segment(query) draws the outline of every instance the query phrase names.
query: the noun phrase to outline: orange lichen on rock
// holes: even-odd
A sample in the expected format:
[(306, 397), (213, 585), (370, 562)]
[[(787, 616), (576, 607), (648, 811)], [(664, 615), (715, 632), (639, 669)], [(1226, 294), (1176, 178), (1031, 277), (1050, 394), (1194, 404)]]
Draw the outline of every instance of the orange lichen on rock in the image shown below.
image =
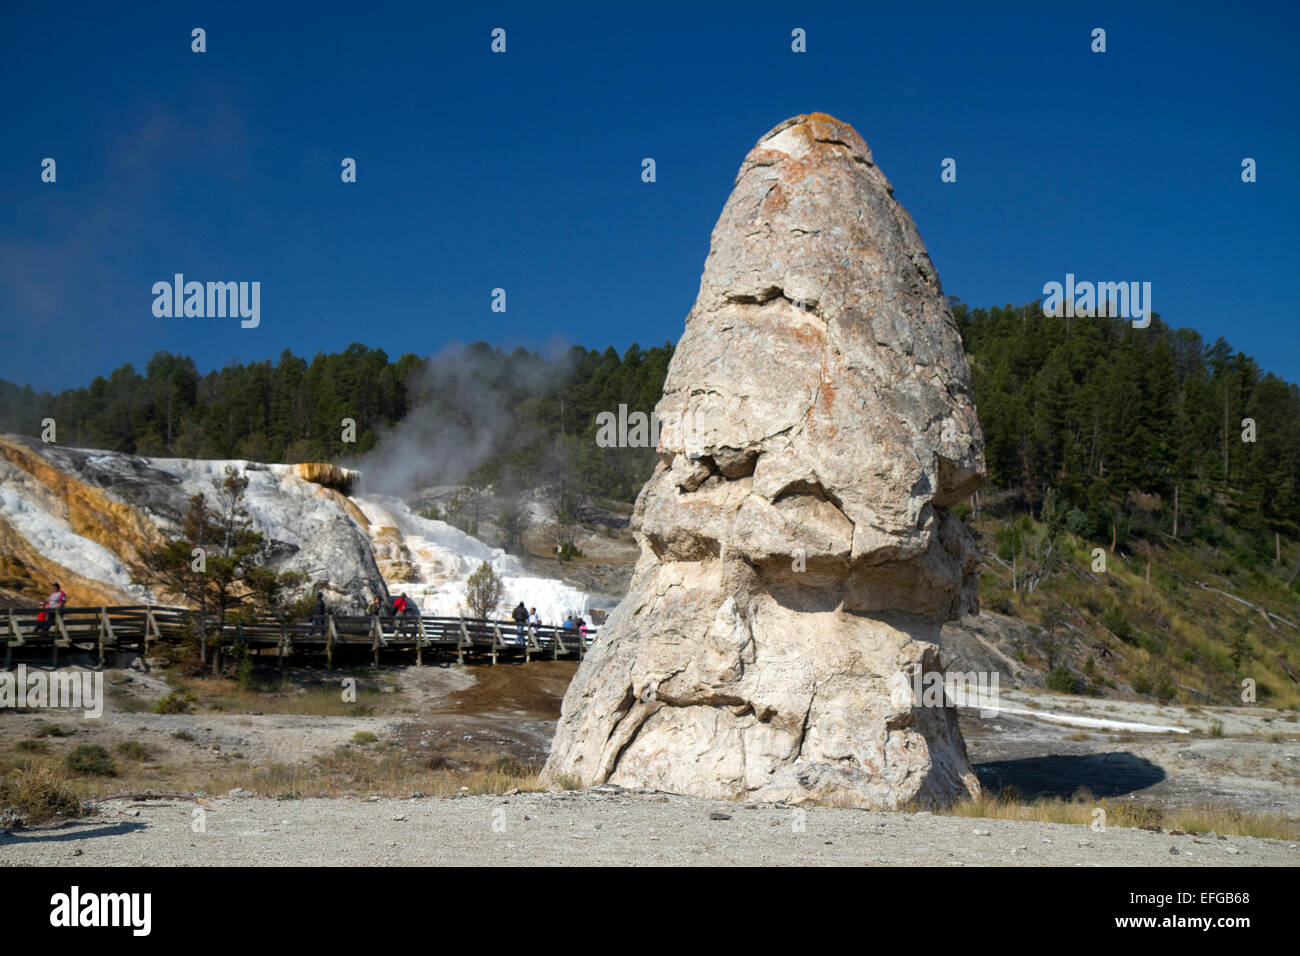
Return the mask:
[(363, 531), (370, 532), (370, 521), (356, 504), (348, 497), (334, 488), (322, 485), (315, 491), (319, 496), (327, 498), (336, 503)]
[(42, 485), (61, 506), (60, 516), (66, 520), (76, 534), (100, 544), (127, 563), (134, 561), (140, 548), (160, 544), (164, 539), (162, 533), (147, 517), (131, 506), (108, 497), (104, 492), (60, 470), (19, 443), (0, 437), (0, 457), (26, 472)]
[(28, 542), (25, 537), (0, 517), (0, 576), (4, 589), (35, 605), (46, 597), (53, 582), (58, 582), (68, 597), (67, 606), (127, 605), (137, 603), (138, 599), (103, 582), (91, 580), (47, 558)]
[(317, 462), (306, 462), (293, 465), (296, 476), (306, 481), (339, 491), (349, 496), (355, 489), (360, 477), (359, 472), (329, 463)]

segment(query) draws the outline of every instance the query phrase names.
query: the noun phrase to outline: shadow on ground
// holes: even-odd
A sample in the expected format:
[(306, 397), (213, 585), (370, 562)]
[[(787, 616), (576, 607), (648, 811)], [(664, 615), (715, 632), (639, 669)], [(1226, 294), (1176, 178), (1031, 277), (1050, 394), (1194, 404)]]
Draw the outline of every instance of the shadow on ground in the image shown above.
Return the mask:
[(77, 841), (93, 838), (119, 836), (136, 831), (147, 829), (148, 824), (143, 822), (124, 822), (112, 824), (98, 825), (81, 822), (69, 822), (53, 827), (25, 829), (5, 833), (0, 839), (0, 848), (7, 844), (32, 843), (51, 843)]
[(1096, 797), (1119, 797), (1153, 786), (1166, 779), (1164, 770), (1150, 761), (1127, 752), (1111, 752), (1098, 754), (1072, 755), (1055, 755), (1008, 760), (973, 765), (981, 785), (988, 792), (995, 794), (1005, 789), (1013, 788), (1026, 798), (1049, 797), (1069, 798), (1082, 788)]

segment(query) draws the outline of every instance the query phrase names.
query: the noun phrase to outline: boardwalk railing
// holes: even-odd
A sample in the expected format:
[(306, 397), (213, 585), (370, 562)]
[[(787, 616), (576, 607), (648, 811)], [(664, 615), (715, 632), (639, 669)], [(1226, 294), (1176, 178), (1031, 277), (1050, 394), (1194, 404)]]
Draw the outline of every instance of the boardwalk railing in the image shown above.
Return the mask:
[[(287, 621), (270, 614), (228, 622), (218, 630), (215, 620), (208, 620), (209, 638), (222, 634), (224, 644), (242, 646), (260, 656), (269, 651), (277, 657), (281, 666), (288, 655), (321, 654), (329, 667), (340, 652), (351, 656), (368, 651), (373, 663), (378, 664), (382, 652), (414, 653), (417, 665), (454, 657), (461, 663), (481, 661), (582, 658), (596, 636), (591, 628), (583, 637), (577, 630), (549, 625), (522, 629), (515, 622), (415, 615), (377, 616), (332, 615)], [(12, 666), (13, 658), (49, 652), (51, 665), (57, 667), (60, 650), (97, 652), (102, 665), (108, 652), (132, 652), (147, 656), (152, 644), (178, 642), (198, 632), (198, 611), (183, 608), (142, 605), (134, 606), (66, 607), (62, 609), (18, 608), (0, 610), (0, 641), (4, 646), (4, 667)]]

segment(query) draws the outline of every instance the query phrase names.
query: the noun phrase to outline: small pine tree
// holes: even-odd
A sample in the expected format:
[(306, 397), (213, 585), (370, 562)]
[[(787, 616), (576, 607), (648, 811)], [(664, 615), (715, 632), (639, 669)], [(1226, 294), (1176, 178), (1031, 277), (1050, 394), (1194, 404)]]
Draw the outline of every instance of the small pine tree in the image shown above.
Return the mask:
[[(178, 597), (199, 611), (197, 664), (207, 664), (210, 649), (219, 648), (228, 636), (225, 626), (238, 620), (244, 611), (278, 610), (282, 593), (300, 584), (301, 576), (290, 572), (276, 573), (266, 568), (263, 535), (255, 530), (244, 501), (249, 479), (232, 466), (227, 466), (224, 478), (212, 480), (212, 501), (203, 492), (190, 497), (182, 533), (179, 537), (139, 549), (137, 562), (133, 568), (133, 580), (154, 590), (165, 598)], [(214, 667), (218, 663), (220, 654), (212, 655)]]
[(504, 583), (488, 562), (484, 561), (469, 577), (466, 583), (466, 603), (473, 618), (486, 620), (497, 612), (504, 596)]

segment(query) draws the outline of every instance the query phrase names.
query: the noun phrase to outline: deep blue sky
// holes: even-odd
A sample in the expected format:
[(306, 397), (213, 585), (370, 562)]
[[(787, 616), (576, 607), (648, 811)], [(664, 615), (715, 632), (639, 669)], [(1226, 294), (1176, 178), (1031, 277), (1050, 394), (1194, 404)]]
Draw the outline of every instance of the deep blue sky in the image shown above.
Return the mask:
[[(826, 111), (857, 127), (918, 225), (947, 291), (976, 306), (1030, 301), (1070, 270), (1084, 280), (1151, 280), (1155, 308), (1168, 322), (1223, 337), (1290, 381), (1300, 381), (1300, 317), (1292, 294), (1300, 252), (1297, 4), (999, 4), (689, 5), (620, 3), (595, 12), (559, 4), (497, 5), (451, 13), (434, 3), (283, 4), (2, 4), (0, 8), (0, 328), (0, 377), (44, 387), (81, 385), (129, 360), (140, 369), (156, 349), (193, 354), (202, 370), (291, 350), (308, 356), (361, 341), (399, 355), (482, 338), (506, 348), (675, 342), (696, 293), (710, 234), (743, 156), (769, 127), (798, 112)], [(234, 319), (155, 319), (151, 285), (179, 271), (196, 280), (260, 280), (262, 326), (244, 331)], [(339, 182), (343, 156), (358, 160), (358, 183)], [(489, 52), (491, 29), (507, 29), (508, 53)], [(190, 53), (190, 29), (206, 28), (208, 52)], [(1092, 27), (1106, 28), (1108, 53), (1090, 53)], [(941, 159), (957, 158), (958, 183), (940, 182)], [(43, 157), (57, 159), (58, 183), (39, 181)], [(790, 52), (792, 28), (807, 29), (808, 53)], [(1241, 183), (1240, 161), (1256, 158), (1259, 182)], [(507, 288), (508, 312), (490, 312), (490, 291)], [(641, 182), (641, 159), (656, 158), (658, 182)]]

